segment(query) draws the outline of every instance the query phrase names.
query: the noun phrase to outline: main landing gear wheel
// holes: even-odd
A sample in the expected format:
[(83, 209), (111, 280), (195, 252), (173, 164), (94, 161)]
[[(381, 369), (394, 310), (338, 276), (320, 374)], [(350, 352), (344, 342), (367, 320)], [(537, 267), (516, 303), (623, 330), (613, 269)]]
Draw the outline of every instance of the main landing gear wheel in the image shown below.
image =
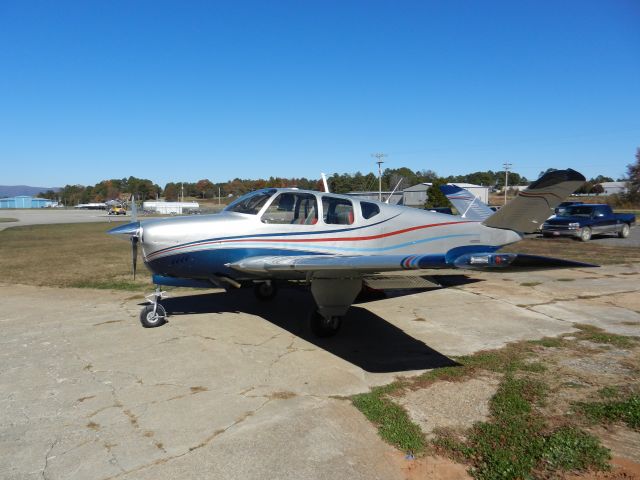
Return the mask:
[(592, 233), (591, 228), (587, 227), (583, 227), (580, 233), (580, 239), (582, 242), (586, 242), (590, 240), (592, 235)]
[(309, 319), (310, 328), (313, 334), (318, 337), (322, 337), (324, 338), (334, 336), (340, 328), (343, 316), (334, 316), (328, 319), (324, 318), (315, 308), (311, 313)]
[(260, 282), (255, 284), (254, 289), (254, 294), (259, 300), (264, 302), (272, 300), (276, 296), (278, 288), (274, 282)]
[(164, 308), (161, 304), (157, 303), (154, 308), (154, 305), (148, 305), (143, 308), (140, 313), (140, 321), (143, 327), (148, 328), (153, 328), (158, 327), (166, 323), (166, 312)]

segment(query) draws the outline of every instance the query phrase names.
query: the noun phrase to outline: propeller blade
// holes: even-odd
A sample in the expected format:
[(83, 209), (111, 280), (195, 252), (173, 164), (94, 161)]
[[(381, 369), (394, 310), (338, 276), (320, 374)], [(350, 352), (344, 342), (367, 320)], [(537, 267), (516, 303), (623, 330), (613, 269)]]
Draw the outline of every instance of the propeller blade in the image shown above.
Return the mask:
[(137, 254), (138, 238), (137, 236), (131, 236), (132, 256), (133, 279), (134, 281), (136, 277), (137, 262), (138, 252)]

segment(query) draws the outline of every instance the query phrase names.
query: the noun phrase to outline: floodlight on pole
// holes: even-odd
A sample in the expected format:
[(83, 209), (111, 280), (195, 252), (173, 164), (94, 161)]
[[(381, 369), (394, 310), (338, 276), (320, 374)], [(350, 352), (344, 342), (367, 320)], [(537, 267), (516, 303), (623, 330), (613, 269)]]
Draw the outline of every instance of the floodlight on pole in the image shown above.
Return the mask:
[(381, 160), (381, 159), (388, 156), (387, 154), (383, 153), (374, 153), (370, 155), (378, 160), (376, 162), (378, 166), (379, 193), (379, 201), (382, 201), (382, 192), (381, 175), (382, 171), (381, 170), (381, 165), (385, 162)]
[(505, 206), (507, 202), (508, 179), (508, 175), (509, 171), (512, 166), (512, 164), (506, 161), (503, 165), (505, 170), (505, 176), (504, 197), (504, 202)]

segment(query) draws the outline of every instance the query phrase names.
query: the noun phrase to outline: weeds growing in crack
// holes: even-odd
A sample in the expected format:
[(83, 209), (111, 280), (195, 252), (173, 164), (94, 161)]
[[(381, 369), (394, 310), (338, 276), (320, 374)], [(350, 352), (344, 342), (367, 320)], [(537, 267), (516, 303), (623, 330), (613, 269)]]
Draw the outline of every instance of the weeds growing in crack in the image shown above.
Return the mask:
[(636, 386), (630, 386), (626, 385), (619, 387), (607, 387), (600, 390), (599, 395), (601, 399), (588, 402), (578, 402), (574, 404), (577, 412), (580, 413), (593, 423), (600, 423), (605, 424), (617, 422), (623, 422), (630, 428), (640, 432), (640, 389)]
[[(572, 355), (585, 353), (584, 340), (602, 345), (588, 351), (605, 351), (608, 345), (633, 348), (640, 345), (639, 338), (611, 334), (593, 326), (575, 325), (578, 331), (555, 338), (517, 342), (498, 350), (484, 351), (471, 355), (453, 358), (459, 365), (431, 370), (417, 377), (397, 379), (394, 383), (351, 397), (352, 404), (377, 426), (381, 437), (401, 450), (419, 454), (433, 450), (470, 465), (470, 471), (476, 478), (485, 479), (502, 478), (507, 479), (557, 476), (560, 472), (590, 470), (605, 470), (609, 468), (609, 451), (601, 445), (598, 438), (580, 428), (586, 417), (599, 422), (624, 421), (631, 428), (640, 429), (640, 397), (637, 390), (603, 389), (598, 401), (576, 404), (574, 409), (582, 415), (570, 414), (546, 417), (545, 413), (557, 392), (551, 391), (548, 385), (556, 371), (543, 362), (550, 361), (546, 355), (554, 349), (561, 355)], [(435, 440), (428, 442), (417, 425), (410, 420), (408, 413), (395, 402), (395, 398), (410, 390), (425, 388), (438, 381), (457, 382), (488, 373), (501, 374), (502, 378), (498, 391), (490, 401), (490, 417), (487, 421), (478, 423), (465, 432), (439, 429), (434, 431)], [(560, 382), (560, 388), (574, 389), (572, 385)]]

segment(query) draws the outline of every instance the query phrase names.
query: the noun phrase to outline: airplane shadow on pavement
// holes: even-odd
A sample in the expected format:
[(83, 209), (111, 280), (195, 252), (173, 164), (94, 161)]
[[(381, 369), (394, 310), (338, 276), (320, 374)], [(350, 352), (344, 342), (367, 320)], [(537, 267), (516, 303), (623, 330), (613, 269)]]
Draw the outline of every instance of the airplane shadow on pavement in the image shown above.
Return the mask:
[[(222, 292), (204, 293), (167, 298), (162, 302), (169, 315), (169, 321), (183, 315), (203, 313), (233, 313), (242, 312), (258, 316), (275, 325), (369, 372), (384, 373), (439, 368), (458, 364), (379, 316), (364, 308), (353, 305), (345, 317), (341, 329), (335, 337), (327, 338), (317, 338), (309, 330), (307, 316), (313, 305), (313, 298), (305, 288), (280, 288), (277, 298), (267, 302), (257, 300), (250, 289), (237, 290), (226, 293)], [(458, 285), (475, 281), (471, 279), (465, 280), (459, 275), (451, 278), (447, 286)], [(393, 292), (390, 296), (415, 293), (414, 291)]]

